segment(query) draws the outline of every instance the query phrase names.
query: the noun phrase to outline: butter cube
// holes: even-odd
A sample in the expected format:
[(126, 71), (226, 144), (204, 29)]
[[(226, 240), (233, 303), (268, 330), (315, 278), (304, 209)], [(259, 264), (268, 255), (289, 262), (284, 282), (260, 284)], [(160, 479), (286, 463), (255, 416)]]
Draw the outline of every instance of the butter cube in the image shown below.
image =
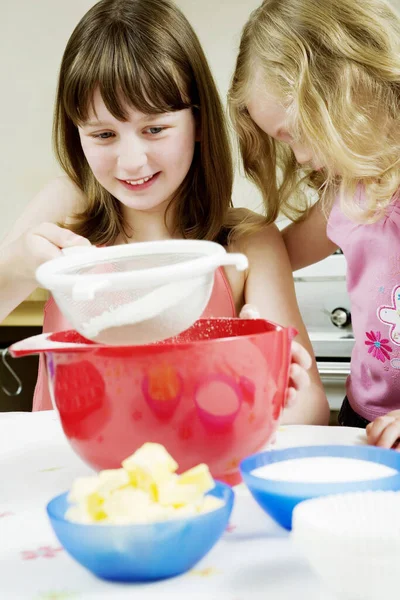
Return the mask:
[(192, 484), (197, 486), (200, 492), (204, 494), (209, 491), (215, 487), (215, 483), (212, 477), (206, 464), (200, 464), (188, 470), (179, 476), (179, 482), (182, 484)]
[(165, 521), (171, 518), (175, 510), (171, 507), (164, 507), (157, 503), (149, 506), (147, 516), (148, 520), (147, 522)]
[(196, 509), (196, 504), (186, 504), (188, 505), (181, 506), (173, 509), (173, 513), (171, 514), (171, 518), (176, 519), (183, 519), (193, 517), (195, 516), (199, 513)]
[(182, 483), (178, 480), (173, 479), (158, 487), (158, 502), (163, 506), (169, 506), (178, 507), (197, 502), (201, 496), (198, 486), (193, 484), (188, 484)]
[(146, 443), (129, 457), (122, 462), (122, 466), (128, 473), (133, 475), (133, 479), (139, 473), (152, 478), (157, 483), (165, 481), (173, 473), (177, 470), (178, 465), (161, 444), (153, 443)]
[(146, 512), (149, 506), (152, 502), (149, 496), (146, 492), (131, 487), (127, 487), (115, 491), (105, 500), (102, 507), (108, 518), (113, 522), (119, 521), (120, 522), (126, 521), (127, 522), (140, 522), (143, 516)]
[(98, 478), (95, 474), (94, 476), (80, 477), (75, 480), (72, 485), (70, 492), (68, 496), (68, 501), (71, 502), (78, 503), (84, 500), (89, 494), (93, 493), (97, 490), (98, 482)]
[(93, 522), (93, 520), (90, 516), (87, 510), (86, 504), (76, 504), (69, 507), (65, 514), (65, 518), (71, 521), (77, 522), (78, 523), (89, 524)]
[(94, 521), (100, 521), (106, 519), (107, 515), (103, 508), (104, 503), (104, 499), (96, 492), (88, 495), (86, 501), (86, 509), (90, 517)]
[(152, 475), (141, 468), (137, 466), (132, 465), (130, 471), (125, 471), (128, 473), (130, 484), (133, 488), (141, 490), (149, 494), (149, 495), (153, 501), (157, 501), (157, 485)]
[(178, 467), (178, 465), (162, 445), (154, 443), (146, 443), (141, 447), (135, 453), (123, 461), (122, 466), (129, 475), (132, 485), (149, 493), (154, 501), (157, 501), (158, 495), (158, 491), (157, 487), (168, 480)]
[(214, 496), (209, 495), (204, 497), (202, 504), (199, 506), (198, 511), (200, 513), (205, 513), (210, 512), (219, 508), (223, 506), (224, 504), (223, 500)]
[[(122, 490), (115, 492), (105, 504), (108, 511), (108, 519), (110, 523), (117, 524), (141, 524), (165, 520), (171, 518), (172, 508), (167, 507), (163, 507), (158, 504), (149, 501), (149, 496), (140, 490)], [(136, 493), (145, 495), (146, 499), (139, 500), (135, 496)], [(120, 496), (117, 500), (116, 496)]]
[(128, 473), (122, 468), (118, 469), (113, 469), (105, 470), (101, 471), (98, 475), (98, 486), (96, 491), (100, 495), (105, 498), (114, 491), (119, 489), (130, 484), (130, 478)]

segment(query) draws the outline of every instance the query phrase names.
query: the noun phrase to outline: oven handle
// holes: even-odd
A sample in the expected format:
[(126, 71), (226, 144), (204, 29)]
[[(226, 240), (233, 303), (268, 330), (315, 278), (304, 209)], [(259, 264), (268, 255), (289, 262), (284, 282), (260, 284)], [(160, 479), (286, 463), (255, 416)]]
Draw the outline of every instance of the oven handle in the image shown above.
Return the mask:
[(343, 363), (327, 362), (318, 362), (317, 360), (317, 365), (320, 376), (331, 377), (347, 377), (350, 373), (350, 362)]
[(343, 275), (325, 275), (293, 275), (293, 279), (295, 283), (302, 282), (302, 283), (311, 282), (327, 282), (336, 281), (345, 282), (347, 278)]
[(338, 369), (333, 369), (329, 367), (321, 367), (319, 363), (318, 366), (318, 371), (320, 375), (323, 375), (333, 377), (337, 376), (338, 377), (343, 376), (341, 377), (346, 377), (351, 374), (350, 373), (350, 367), (346, 368), (347, 367), (342, 367)]

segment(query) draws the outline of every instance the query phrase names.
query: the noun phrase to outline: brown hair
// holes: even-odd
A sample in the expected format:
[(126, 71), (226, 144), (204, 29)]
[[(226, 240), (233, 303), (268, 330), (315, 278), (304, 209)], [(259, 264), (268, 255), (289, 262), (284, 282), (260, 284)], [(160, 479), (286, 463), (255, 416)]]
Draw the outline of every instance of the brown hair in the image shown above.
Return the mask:
[(113, 243), (119, 234), (127, 235), (120, 202), (102, 187), (94, 177), (88, 165), (81, 147), (77, 126), (85, 121), (91, 106), (94, 91), (98, 88), (107, 108), (116, 119), (125, 120), (127, 105), (147, 114), (192, 109), (199, 126), (199, 136), (190, 170), (171, 201), (174, 205), (175, 228), (182, 237), (215, 240), (226, 238), (224, 225), (231, 203), (233, 172), (231, 154), (222, 106), (206, 59), (196, 34), (180, 10), (168, 0), (101, 0), (86, 13), (71, 35), (65, 50), (60, 71), (53, 130), (56, 155), (65, 172), (84, 193), (87, 199), (86, 209), (74, 218), (73, 230), (98, 245)]
[[(261, 6), (253, 12), (244, 28), (230, 93), (230, 111), (239, 139), (239, 143), (246, 173), (262, 191), (269, 220), (274, 220), (280, 210), (292, 217), (301, 217), (307, 209), (307, 186), (315, 189), (328, 206), (333, 194), (339, 193), (343, 210), (351, 217), (361, 222), (371, 222), (379, 219), (400, 186), (400, 18), (384, 0), (264, 0)], [(255, 65), (259, 68), (266, 88), (288, 109), (290, 134), (307, 145), (326, 167), (320, 172), (299, 168), (290, 147), (269, 137), (251, 119), (246, 107)], [(355, 190), (361, 182), (366, 192), (366, 206), (358, 206), (355, 199)]]

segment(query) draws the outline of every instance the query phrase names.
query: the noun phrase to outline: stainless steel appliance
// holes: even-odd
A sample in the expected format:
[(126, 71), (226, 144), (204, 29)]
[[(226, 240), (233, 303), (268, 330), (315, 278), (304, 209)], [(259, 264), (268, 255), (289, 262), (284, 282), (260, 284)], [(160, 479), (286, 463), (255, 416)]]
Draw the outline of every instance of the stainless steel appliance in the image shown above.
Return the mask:
[(328, 399), (331, 409), (335, 410), (339, 409), (345, 395), (345, 382), (350, 370), (350, 357), (354, 342), (351, 320), (350, 303), (346, 288), (346, 264), (343, 254), (339, 251), (333, 255), (316, 264), (294, 272), (295, 287), (300, 310), (309, 333), (316, 357), (319, 371), (326, 390)]

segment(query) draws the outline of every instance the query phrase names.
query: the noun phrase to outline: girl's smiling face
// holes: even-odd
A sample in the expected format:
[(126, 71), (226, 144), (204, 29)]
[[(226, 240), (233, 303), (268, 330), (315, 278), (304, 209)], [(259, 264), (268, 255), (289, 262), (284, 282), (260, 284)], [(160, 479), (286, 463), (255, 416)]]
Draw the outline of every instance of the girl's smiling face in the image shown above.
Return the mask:
[(127, 121), (121, 121), (115, 118), (106, 107), (99, 91), (95, 91), (92, 108), (89, 113), (87, 121), (78, 128), (83, 151), (90, 168), (98, 182), (110, 193), (128, 208), (144, 211), (155, 210), (168, 203), (184, 180), (190, 168), (193, 158), (196, 139), (196, 123), (191, 109), (153, 115), (146, 115), (131, 107), (125, 107), (128, 117)]

